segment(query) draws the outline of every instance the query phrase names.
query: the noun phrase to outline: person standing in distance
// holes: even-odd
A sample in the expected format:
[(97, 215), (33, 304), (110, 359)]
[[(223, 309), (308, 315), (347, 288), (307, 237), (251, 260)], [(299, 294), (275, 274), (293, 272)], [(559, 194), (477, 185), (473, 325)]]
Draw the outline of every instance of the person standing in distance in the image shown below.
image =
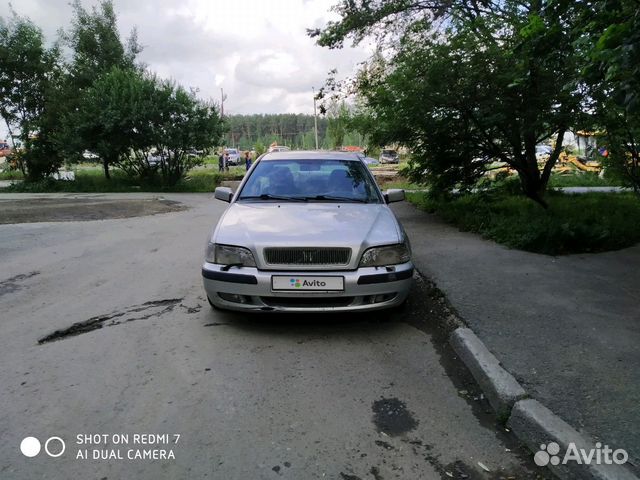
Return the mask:
[(223, 165), (224, 171), (229, 171), (229, 162), (230, 156), (228, 152), (225, 152), (224, 154)]

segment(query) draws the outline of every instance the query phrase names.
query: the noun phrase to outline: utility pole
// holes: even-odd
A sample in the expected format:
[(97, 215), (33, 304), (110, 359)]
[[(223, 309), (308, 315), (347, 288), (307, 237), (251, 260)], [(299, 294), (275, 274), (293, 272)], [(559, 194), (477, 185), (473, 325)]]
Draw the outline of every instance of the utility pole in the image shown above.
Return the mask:
[(225, 94), (224, 93), (222, 86), (220, 89), (221, 91), (221, 104), (220, 117), (222, 121), (224, 118), (224, 102), (226, 99), (227, 98)]
[(319, 147), (318, 144), (318, 134), (317, 119), (316, 102), (315, 89), (316, 88), (312, 87), (314, 106), (314, 121), (315, 141), (315, 148), (317, 151)]
[(226, 99), (227, 98), (223, 91), (223, 88), (221, 88), (221, 117), (224, 117), (224, 102)]

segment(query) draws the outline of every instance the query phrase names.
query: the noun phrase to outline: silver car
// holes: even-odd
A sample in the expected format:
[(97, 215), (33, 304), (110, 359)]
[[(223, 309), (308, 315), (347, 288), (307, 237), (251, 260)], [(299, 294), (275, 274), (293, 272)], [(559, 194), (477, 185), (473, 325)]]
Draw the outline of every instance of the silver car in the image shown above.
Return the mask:
[(268, 152), (254, 163), (235, 194), (227, 187), (216, 187), (215, 198), (232, 203), (219, 221), (209, 240), (202, 270), (204, 285), (210, 304), (218, 308), (243, 311), (265, 311), (315, 312), (373, 310), (400, 306), (406, 301), (412, 282), (413, 267), (408, 237), (386, 203), (404, 200), (404, 190), (380, 191), (365, 164), (356, 154), (332, 152), (296, 152)]
[(229, 154), (228, 160), (227, 161), (228, 165), (236, 166), (240, 164), (241, 160), (241, 156), (239, 151), (237, 149), (233, 148), (228, 148), (224, 150), (224, 152)]
[(399, 158), (398, 153), (394, 150), (389, 149), (385, 149), (381, 151), (379, 162), (381, 164), (399, 164)]

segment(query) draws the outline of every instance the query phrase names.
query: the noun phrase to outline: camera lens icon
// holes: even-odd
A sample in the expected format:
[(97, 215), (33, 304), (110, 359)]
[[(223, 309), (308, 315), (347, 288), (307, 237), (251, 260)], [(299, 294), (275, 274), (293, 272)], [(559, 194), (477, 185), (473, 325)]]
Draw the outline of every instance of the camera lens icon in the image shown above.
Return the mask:
[(30, 458), (37, 456), (41, 450), (41, 446), (40, 442), (37, 438), (33, 437), (25, 437), (20, 444), (20, 449), (23, 455)]
[[(64, 452), (66, 448), (65, 442), (59, 437), (54, 436), (47, 439), (44, 445), (44, 449), (48, 456), (55, 458), (60, 457)], [(20, 449), (23, 455), (30, 458), (37, 456), (40, 452), (42, 448), (41, 443), (36, 437), (25, 437), (20, 444)]]

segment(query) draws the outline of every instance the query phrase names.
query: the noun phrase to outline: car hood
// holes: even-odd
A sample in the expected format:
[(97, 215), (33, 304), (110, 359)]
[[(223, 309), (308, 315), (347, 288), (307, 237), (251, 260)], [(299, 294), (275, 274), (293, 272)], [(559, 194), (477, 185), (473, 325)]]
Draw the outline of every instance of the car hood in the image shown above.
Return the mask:
[(350, 268), (355, 268), (362, 252), (370, 246), (394, 244), (404, 241), (404, 234), (393, 213), (385, 204), (274, 202), (233, 203), (220, 220), (213, 234), (212, 241), (216, 243), (243, 246), (252, 249), (259, 267), (264, 265), (262, 258), (262, 250), (266, 247), (352, 247), (352, 254)]

